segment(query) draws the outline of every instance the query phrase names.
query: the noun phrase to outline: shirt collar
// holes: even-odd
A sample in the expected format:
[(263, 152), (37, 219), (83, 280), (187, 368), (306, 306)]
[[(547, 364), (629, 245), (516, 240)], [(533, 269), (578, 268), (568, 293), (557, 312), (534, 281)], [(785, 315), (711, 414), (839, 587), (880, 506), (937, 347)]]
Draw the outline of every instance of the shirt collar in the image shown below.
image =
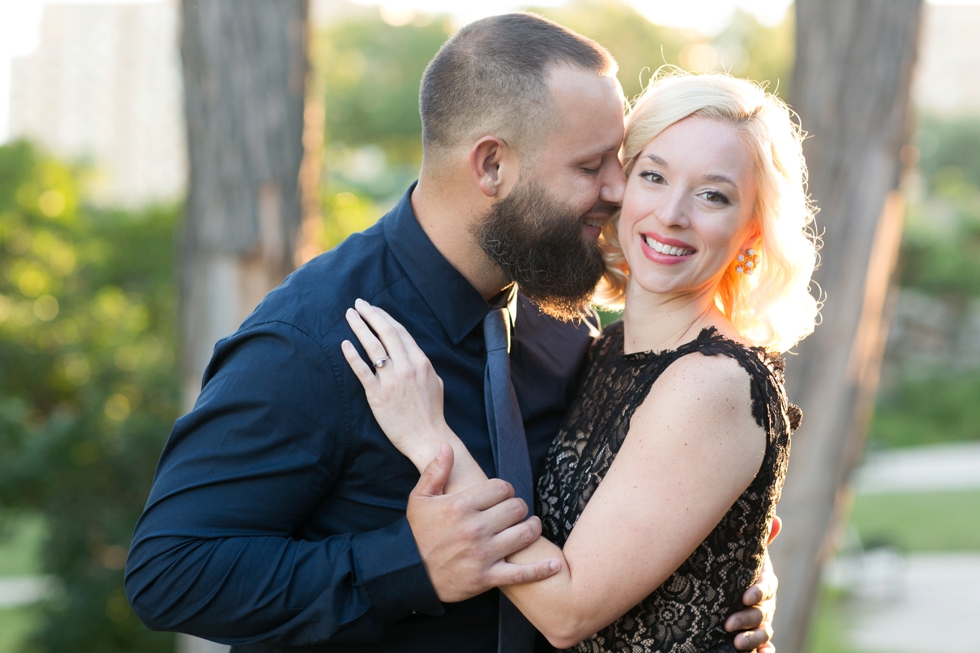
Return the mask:
[[(454, 345), (460, 343), (483, 319), (491, 307), (479, 292), (450, 264), (434, 245), (419, 224), (411, 205), (410, 198), (417, 181), (409, 189), (384, 220), (384, 231), (388, 245), (416, 288), (442, 325)], [(508, 298), (512, 321), (516, 319), (517, 294), (515, 286)]]

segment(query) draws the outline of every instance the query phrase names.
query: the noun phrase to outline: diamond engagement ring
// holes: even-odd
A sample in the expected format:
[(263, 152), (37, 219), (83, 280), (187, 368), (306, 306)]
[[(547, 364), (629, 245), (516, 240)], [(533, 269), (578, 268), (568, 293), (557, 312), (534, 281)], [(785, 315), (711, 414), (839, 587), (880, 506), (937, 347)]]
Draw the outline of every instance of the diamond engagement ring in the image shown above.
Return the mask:
[(380, 369), (389, 361), (389, 357), (385, 356), (376, 360), (373, 364), (375, 368)]

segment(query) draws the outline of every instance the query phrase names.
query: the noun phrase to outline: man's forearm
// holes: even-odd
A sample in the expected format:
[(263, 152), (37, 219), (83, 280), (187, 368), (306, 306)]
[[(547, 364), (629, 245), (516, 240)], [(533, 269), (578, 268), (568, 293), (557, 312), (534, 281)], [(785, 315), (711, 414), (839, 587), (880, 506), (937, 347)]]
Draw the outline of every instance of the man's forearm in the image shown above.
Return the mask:
[(182, 632), (229, 644), (273, 642), (296, 646), (325, 641), (370, 641), (379, 638), (386, 626), (413, 611), (439, 615), (443, 609), (430, 588), (405, 519), (388, 528), (363, 534), (335, 536), (319, 542), (269, 536), (226, 537), (220, 538), (156, 537), (139, 540), (132, 550), (126, 576), (126, 588), (136, 615), (150, 628)]

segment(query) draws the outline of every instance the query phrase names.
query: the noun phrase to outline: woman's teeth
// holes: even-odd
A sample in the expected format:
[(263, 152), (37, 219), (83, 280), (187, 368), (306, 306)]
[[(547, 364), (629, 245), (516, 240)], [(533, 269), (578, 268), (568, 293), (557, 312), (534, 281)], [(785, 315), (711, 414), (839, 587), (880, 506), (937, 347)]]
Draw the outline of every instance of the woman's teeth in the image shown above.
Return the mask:
[(683, 256), (691, 254), (696, 250), (671, 246), (663, 244), (648, 236), (642, 235), (644, 242), (651, 248), (659, 253), (674, 256)]

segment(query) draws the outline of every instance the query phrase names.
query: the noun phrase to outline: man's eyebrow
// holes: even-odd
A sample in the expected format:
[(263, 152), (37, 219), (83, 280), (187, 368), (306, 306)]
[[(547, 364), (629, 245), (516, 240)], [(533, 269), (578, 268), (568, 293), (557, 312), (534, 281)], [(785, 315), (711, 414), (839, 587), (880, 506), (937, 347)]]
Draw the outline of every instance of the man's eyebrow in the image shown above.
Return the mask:
[(614, 144), (616, 145), (601, 146), (587, 153), (580, 157), (580, 160), (587, 161), (604, 155), (610, 152), (618, 152), (621, 147), (620, 143)]

